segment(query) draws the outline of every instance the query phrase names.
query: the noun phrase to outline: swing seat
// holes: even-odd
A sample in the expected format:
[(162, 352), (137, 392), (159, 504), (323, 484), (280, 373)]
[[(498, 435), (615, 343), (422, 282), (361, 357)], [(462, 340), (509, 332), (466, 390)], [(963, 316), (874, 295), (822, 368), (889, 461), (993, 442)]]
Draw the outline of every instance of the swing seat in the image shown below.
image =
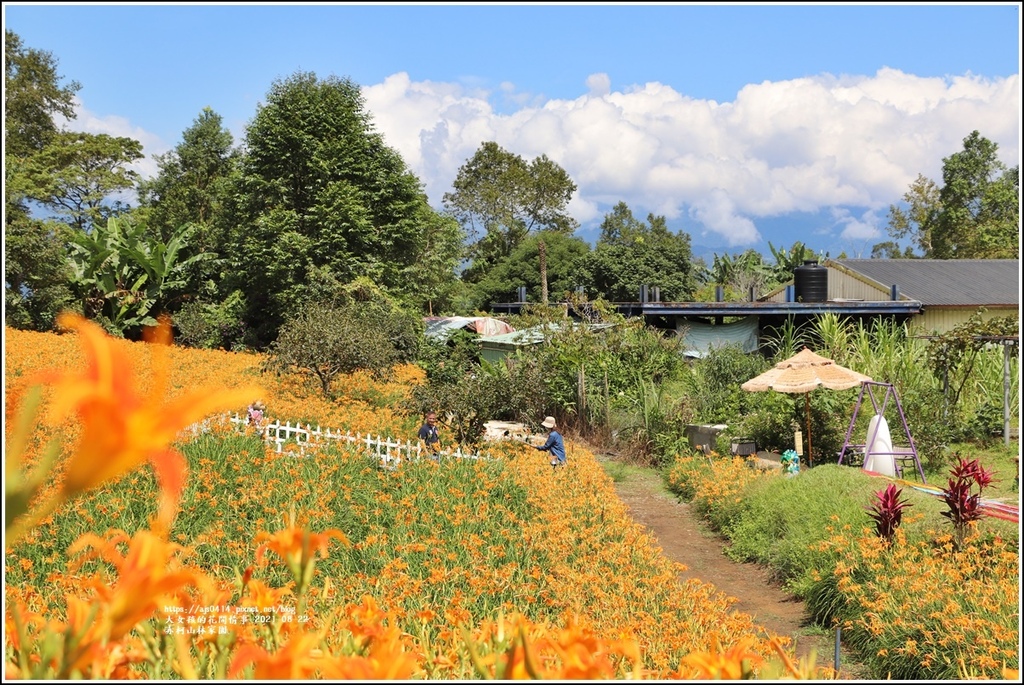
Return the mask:
[[(926, 482), (917, 451), (893, 384), (870, 381), (864, 381), (851, 418), (842, 450), (838, 454), (838, 464), (861, 466), (867, 470), (903, 479), (909, 468), (922, 483)], [(875, 414), (869, 423), (867, 439), (872, 445), (851, 442), (855, 427), (857, 416), (865, 397), (869, 399)], [(900, 419), (902, 435), (910, 446), (895, 446), (884, 417), (890, 398)], [(880, 403), (873, 393), (875, 388), (884, 390), (884, 396)]]

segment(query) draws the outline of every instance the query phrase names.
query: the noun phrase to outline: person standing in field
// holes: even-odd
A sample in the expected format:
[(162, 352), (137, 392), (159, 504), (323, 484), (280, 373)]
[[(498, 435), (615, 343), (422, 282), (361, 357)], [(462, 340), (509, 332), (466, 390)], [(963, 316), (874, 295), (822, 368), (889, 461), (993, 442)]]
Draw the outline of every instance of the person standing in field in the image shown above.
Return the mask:
[(431, 459), (438, 461), (440, 460), (440, 442), (436, 412), (431, 411), (426, 413), (424, 423), (420, 428), (418, 434), (419, 440), (424, 444)]
[(255, 426), (258, 430), (262, 428), (266, 408), (262, 400), (258, 400), (250, 405), (247, 410), (248, 418), (248, 424)]
[(556, 429), (556, 421), (552, 416), (548, 416), (542, 421), (541, 425), (548, 430), (548, 437), (544, 445), (536, 447), (537, 450), (544, 451), (549, 451), (553, 458), (550, 463), (552, 467), (565, 466), (567, 462), (563, 436)]

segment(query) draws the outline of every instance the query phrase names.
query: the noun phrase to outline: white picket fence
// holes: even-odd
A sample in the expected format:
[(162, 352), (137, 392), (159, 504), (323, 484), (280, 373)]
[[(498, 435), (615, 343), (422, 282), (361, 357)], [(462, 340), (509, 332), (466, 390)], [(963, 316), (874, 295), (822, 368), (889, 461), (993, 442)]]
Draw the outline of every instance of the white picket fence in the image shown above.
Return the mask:
[[(264, 442), (274, 445), (276, 453), (283, 453), (286, 445), (293, 444), (297, 446), (299, 455), (303, 456), (332, 441), (343, 441), (362, 447), (369, 454), (376, 457), (384, 468), (395, 469), (403, 460), (416, 461), (429, 456), (419, 441), (402, 441), (383, 436), (364, 435), (336, 429), (306, 426), (265, 419), (261, 423), (261, 431)], [(440, 458), (477, 459), (492, 459), (491, 454), (463, 451), (460, 447), (453, 450), (441, 450)], [(234, 413), (226, 417), (231, 423), (243, 430), (249, 424), (248, 417)], [(205, 421), (192, 427), (192, 433), (209, 431), (209, 421)]]

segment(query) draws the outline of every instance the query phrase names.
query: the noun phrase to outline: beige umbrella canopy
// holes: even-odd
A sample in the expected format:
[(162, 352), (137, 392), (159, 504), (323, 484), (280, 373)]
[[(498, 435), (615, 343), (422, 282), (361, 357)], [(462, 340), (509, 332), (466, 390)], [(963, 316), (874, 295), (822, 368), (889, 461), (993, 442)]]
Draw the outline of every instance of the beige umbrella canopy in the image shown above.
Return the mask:
[(777, 364), (773, 368), (742, 384), (742, 390), (755, 392), (772, 390), (791, 394), (805, 393), (808, 443), (808, 459), (811, 464), (811, 443), (809, 393), (819, 386), (836, 390), (843, 390), (858, 386), (864, 381), (872, 381), (870, 377), (839, 365), (833, 361), (817, 354), (805, 347), (801, 352)]

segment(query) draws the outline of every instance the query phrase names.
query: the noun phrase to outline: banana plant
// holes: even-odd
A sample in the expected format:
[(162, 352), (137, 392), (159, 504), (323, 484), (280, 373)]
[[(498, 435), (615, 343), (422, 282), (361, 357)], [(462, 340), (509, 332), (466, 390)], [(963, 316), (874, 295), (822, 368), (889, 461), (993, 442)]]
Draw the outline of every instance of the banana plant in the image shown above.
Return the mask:
[(170, 294), (183, 285), (190, 265), (214, 257), (213, 253), (200, 253), (180, 260), (181, 254), (194, 230), (192, 225), (186, 224), (178, 228), (166, 243), (147, 234), (145, 224), (126, 217), (112, 217), (104, 224), (96, 224), (90, 232), (77, 232), (72, 236), (69, 257), (73, 280), (84, 295), (87, 315), (100, 319), (113, 334), (124, 335), (127, 330), (156, 324), (154, 314), (167, 303)]

